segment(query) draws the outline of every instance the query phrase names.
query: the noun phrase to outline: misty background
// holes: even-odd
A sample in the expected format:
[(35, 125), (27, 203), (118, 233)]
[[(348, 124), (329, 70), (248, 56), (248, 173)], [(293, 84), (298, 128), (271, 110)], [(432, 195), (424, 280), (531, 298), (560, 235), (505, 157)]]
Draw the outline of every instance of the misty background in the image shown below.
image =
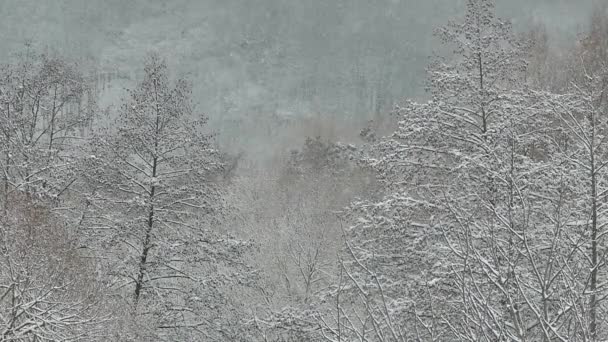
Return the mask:
[[(166, 57), (175, 76), (187, 75), (194, 87), (193, 97), (199, 110), (208, 115), (222, 145), (234, 151), (243, 150), (256, 154), (281, 146), (299, 146), (304, 136), (339, 136), (344, 139), (354, 131), (346, 125), (359, 124), (388, 114), (395, 103), (404, 98), (424, 95), (425, 67), (438, 42), (432, 35), (433, 29), (462, 14), (465, 8), (463, 0), (215, 0), (179, 0), (171, 1), (149, 0), (61, 0), (55, 1), (9, 0), (0, 2), (0, 53), (4, 59), (22, 48), (25, 41), (32, 41), (35, 46), (78, 58), (96, 75), (101, 106), (113, 111), (112, 105), (124, 97), (124, 88), (133, 86), (138, 77), (138, 66), (148, 51), (155, 51)], [(594, 0), (498, 0), (497, 4), (499, 15), (511, 19), (517, 31), (543, 23), (555, 39), (570, 39), (582, 28), (594, 4)]]

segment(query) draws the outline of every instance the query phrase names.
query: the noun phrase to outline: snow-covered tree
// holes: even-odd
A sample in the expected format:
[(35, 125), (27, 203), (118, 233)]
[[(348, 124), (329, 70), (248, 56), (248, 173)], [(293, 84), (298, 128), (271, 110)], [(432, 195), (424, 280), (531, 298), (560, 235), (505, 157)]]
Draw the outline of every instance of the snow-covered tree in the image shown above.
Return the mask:
[(108, 270), (112, 285), (122, 292), (132, 309), (135, 319), (143, 329), (133, 333), (143, 339), (180, 340), (226, 340), (228, 332), (234, 331), (236, 325), (230, 326), (234, 308), (224, 294), (232, 287), (247, 280), (247, 269), (239, 259), (249, 245), (232, 237), (219, 234), (214, 228), (223, 212), (223, 202), (217, 174), (223, 167), (211, 136), (204, 132), (206, 117), (195, 112), (191, 99), (191, 86), (181, 79), (172, 84), (169, 79), (166, 63), (156, 55), (151, 55), (146, 62), (143, 80), (131, 91), (114, 123), (98, 132), (92, 140), (91, 151), (85, 162), (85, 183), (89, 193), (80, 221), (93, 248), (101, 248), (100, 253), (108, 258)]
[(75, 181), (73, 169), (75, 150), (80, 138), (78, 130), (88, 122), (93, 114), (91, 105), (94, 101), (87, 79), (75, 64), (62, 57), (46, 54), (38, 54), (28, 45), (26, 51), (20, 55), (17, 63), (3, 66), (0, 72), (0, 130), (0, 146), (4, 203), (5, 207), (9, 204), (7, 200), (12, 192), (27, 192), (30, 196), (55, 197), (64, 194), (66, 189)]
[(399, 124), (395, 133), (375, 144), (366, 160), (379, 173), (386, 191), (380, 200), (368, 199), (354, 203), (347, 212), (353, 225), (346, 230), (347, 242), (341, 280), (329, 294), (337, 302), (333, 315), (323, 319), (324, 333), (328, 340), (406, 341), (410, 339), (487, 341), (562, 340), (577, 336), (589, 336), (582, 299), (587, 296), (581, 250), (585, 242), (576, 218), (578, 213), (570, 197), (571, 169), (554, 152), (554, 141), (561, 141), (560, 121), (539, 103), (542, 99), (525, 84), (526, 46), (514, 37), (510, 25), (495, 16), (493, 0), (469, 0), (464, 20), (437, 30), (437, 36), (455, 49), (450, 59), (435, 59), (429, 68), (429, 103), (409, 102), (397, 110)]
[(55, 220), (51, 212), (45, 206), (31, 203), (24, 195), (14, 195), (10, 197), (12, 204), (6, 216), (0, 217), (0, 341), (104, 341), (108, 339), (107, 331), (102, 330), (110, 324), (110, 316), (102, 312), (103, 288), (98, 286), (94, 265), (77, 245), (68, 228), (59, 221)]
[(560, 128), (560, 135), (547, 142), (552, 151), (551, 157), (558, 160), (568, 172), (564, 186), (567, 196), (564, 200), (568, 202), (568, 207), (571, 212), (570, 231), (576, 232), (580, 249), (575, 255), (579, 260), (578, 278), (571, 280), (578, 282), (581, 302), (579, 312), (581, 319), (579, 330), (581, 335), (593, 341), (604, 339), (608, 332), (602, 323), (606, 318), (606, 304), (605, 300), (608, 295), (605, 288), (606, 266), (604, 249), (607, 219), (605, 210), (608, 176), (605, 168), (608, 164), (608, 146), (605, 138), (608, 133), (608, 123), (605, 118), (608, 109), (606, 101), (608, 70), (597, 61), (594, 68), (587, 68), (581, 64), (580, 75), (562, 94), (553, 94), (539, 93), (538, 97), (542, 99), (538, 106), (552, 113), (554, 125)]
[(260, 281), (256, 287), (259, 298), (252, 310), (253, 318), (248, 322), (255, 329), (251, 340), (288, 341), (316, 341), (319, 337), (317, 333), (309, 330), (307, 324), (296, 319), (321, 304), (318, 296), (332, 281), (342, 234), (336, 213), (357, 194), (361, 194), (373, 187), (372, 178), (343, 153), (344, 146), (321, 138), (306, 138), (302, 147), (283, 156), (274, 166), (264, 165), (263, 171), (249, 169), (237, 178), (239, 197), (234, 200), (249, 231), (259, 242), (260, 247), (254, 258), (260, 269)]

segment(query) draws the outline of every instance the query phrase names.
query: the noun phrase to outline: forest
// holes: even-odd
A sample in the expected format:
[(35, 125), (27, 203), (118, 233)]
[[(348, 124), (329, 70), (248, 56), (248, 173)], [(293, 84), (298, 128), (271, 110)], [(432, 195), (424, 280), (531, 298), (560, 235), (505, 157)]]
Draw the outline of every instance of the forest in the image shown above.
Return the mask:
[[(372, 65), (376, 79), (361, 78), (356, 98), (345, 111), (366, 112), (365, 118), (319, 114), (313, 121), (284, 118), (261, 103), (239, 129), (263, 129), (268, 141), (226, 135), (227, 126), (215, 125), (199, 102), (193, 78), (172, 69), (168, 57), (157, 51), (145, 51), (138, 70), (131, 70), (137, 81), (116, 102), (99, 87), (100, 73), (87, 62), (28, 41), (0, 66), (0, 341), (237, 341), (250, 342), (575, 341), (608, 341), (608, 4), (598, 3), (577, 35), (557, 41), (542, 24), (516, 29), (508, 18), (499, 17), (494, 0), (458, 1), (463, 12), (429, 33), (440, 47), (426, 62), (426, 80), (413, 98), (397, 98), (402, 91), (395, 80), (411, 73), (398, 57), (404, 46), (391, 48), (393, 59), (363, 61), (361, 67)], [(317, 78), (303, 78), (300, 96), (324, 103), (342, 91), (336, 84), (320, 86)], [(287, 146), (257, 154), (273, 144)], [(260, 71), (259, 82), (273, 77)], [(269, 124), (255, 115), (272, 118)]]

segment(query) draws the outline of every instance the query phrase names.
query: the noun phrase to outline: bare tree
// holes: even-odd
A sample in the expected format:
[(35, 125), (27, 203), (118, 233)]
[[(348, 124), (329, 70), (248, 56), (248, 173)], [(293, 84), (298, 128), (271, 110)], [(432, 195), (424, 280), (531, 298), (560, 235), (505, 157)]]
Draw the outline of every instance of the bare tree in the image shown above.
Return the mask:
[(607, 80), (606, 67), (599, 68), (596, 63), (596, 68), (586, 68), (583, 64), (580, 78), (569, 87), (563, 94), (557, 95), (553, 94), (545, 96), (541, 106), (550, 110), (560, 125), (563, 137), (559, 140), (555, 139), (552, 143), (555, 158), (559, 158), (563, 164), (567, 164), (571, 175), (566, 187), (569, 196), (577, 200), (571, 200), (570, 206), (581, 229), (582, 250), (580, 251), (584, 267), (589, 270), (588, 274), (582, 272), (580, 276), (584, 286), (584, 298), (588, 298), (588, 303), (583, 308), (581, 314), (585, 314), (588, 333), (587, 339), (594, 341), (603, 339), (606, 333), (601, 324), (605, 319), (605, 299), (607, 294), (602, 278), (606, 276), (605, 265), (605, 254), (602, 247), (606, 233), (605, 201), (607, 176), (605, 168), (608, 164), (606, 140), (607, 124), (604, 118), (607, 108), (606, 104)]
[[(341, 298), (340, 319), (323, 319), (323, 330), (329, 341), (335, 341), (338, 331), (342, 339), (366, 341), (445, 340), (486, 341), (566, 340), (575, 336), (594, 340), (593, 325), (585, 323), (595, 315), (584, 299), (591, 295), (584, 266), (585, 254), (581, 252), (589, 242), (577, 217), (586, 213), (575, 206), (587, 197), (573, 196), (571, 171), (555, 148), (564, 142), (560, 120), (542, 106), (543, 96), (528, 90), (525, 78), (527, 49), (511, 32), (510, 25), (495, 17), (493, 1), (488, 0), (469, 0), (464, 20), (436, 31), (442, 40), (454, 47), (455, 55), (451, 61), (436, 59), (429, 68), (429, 102), (424, 104), (409, 102), (398, 110), (399, 125), (395, 133), (375, 144), (366, 161), (378, 171), (385, 187), (382, 198), (355, 202), (348, 211), (353, 226), (346, 229), (347, 241), (343, 271), (347, 285), (337, 285), (330, 295)], [(592, 271), (598, 264), (590, 257)]]
[(147, 326), (148, 331), (139, 338), (222, 340), (227, 332), (233, 331), (235, 327), (228, 324), (230, 306), (222, 292), (226, 288), (247, 281), (247, 270), (239, 259), (249, 244), (219, 233), (212, 228), (221, 217), (223, 206), (219, 185), (214, 178), (223, 167), (210, 135), (204, 133), (205, 116), (193, 113), (190, 85), (184, 80), (178, 80), (173, 86), (169, 81), (166, 63), (156, 55), (151, 55), (146, 62), (143, 79), (135, 89), (131, 90), (114, 125), (99, 131), (92, 140), (92, 149), (86, 161), (85, 183), (90, 191), (89, 204), (82, 213), (82, 224), (90, 238), (98, 233), (99, 238), (96, 243), (107, 249), (109, 271), (116, 289), (123, 289), (137, 321)]
[(109, 316), (102, 313), (103, 289), (99, 284), (91, 260), (86, 258), (69, 233), (69, 229), (54, 220), (48, 209), (38, 204), (32, 204), (22, 196), (11, 196), (13, 204), (7, 216), (2, 217), (0, 229), (0, 310), (0, 340), (7, 341), (101, 341), (108, 337), (102, 328), (109, 326)]
[(90, 91), (88, 81), (76, 64), (63, 57), (36, 53), (29, 44), (26, 50), (19, 57), (19, 63), (3, 66), (0, 88), (0, 117), (2, 156), (0, 160), (3, 176), (4, 207), (8, 205), (8, 198), (12, 192), (19, 191), (28, 193), (32, 196), (55, 197), (62, 195), (74, 180), (75, 147), (81, 138), (77, 131), (89, 121), (93, 114), (92, 107), (87, 104), (94, 102), (94, 97)]

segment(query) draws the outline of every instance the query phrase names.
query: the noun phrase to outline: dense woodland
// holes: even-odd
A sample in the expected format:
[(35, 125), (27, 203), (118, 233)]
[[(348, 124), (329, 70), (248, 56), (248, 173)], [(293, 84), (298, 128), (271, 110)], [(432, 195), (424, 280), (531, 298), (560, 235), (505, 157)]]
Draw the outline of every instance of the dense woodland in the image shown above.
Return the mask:
[[(508, 20), (497, 17), (493, 0), (467, 0), (465, 14), (436, 29), (433, 35), (444, 47), (428, 61), (425, 96), (398, 101), (390, 115), (379, 115), (385, 104), (365, 108), (375, 119), (343, 136), (306, 136), (298, 149), (263, 159), (225, 149), (219, 141), (223, 132), (211, 130), (205, 108), (196, 105), (189, 77), (175, 77), (163, 55), (151, 51), (142, 62), (138, 83), (110, 110), (100, 104), (95, 74), (75, 60), (28, 43), (0, 71), (0, 341), (324, 341), (328, 342), (483, 341), (600, 341), (608, 340), (608, 267), (607, 263), (608, 207), (608, 6), (597, 6), (580, 36), (566, 45), (553, 43), (541, 25), (516, 33)], [(400, 62), (378, 60), (378, 67), (388, 75)]]

